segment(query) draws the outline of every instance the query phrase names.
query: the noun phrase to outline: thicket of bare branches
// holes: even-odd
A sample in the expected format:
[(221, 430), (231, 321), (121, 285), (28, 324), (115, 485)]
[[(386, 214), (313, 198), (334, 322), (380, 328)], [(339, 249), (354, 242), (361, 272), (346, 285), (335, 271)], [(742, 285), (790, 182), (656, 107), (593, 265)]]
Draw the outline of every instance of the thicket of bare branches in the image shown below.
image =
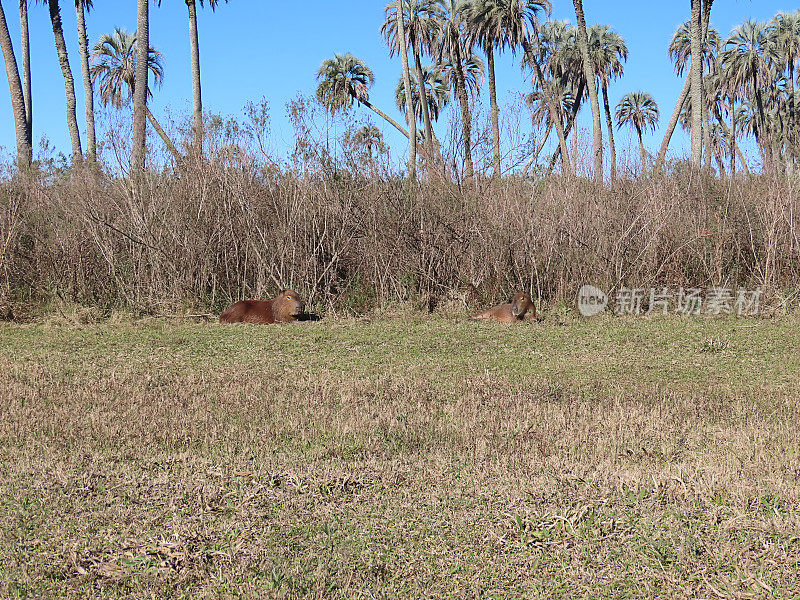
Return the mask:
[[(88, 170), (40, 170), (26, 175), (19, 173), (0, 184), (0, 304), (41, 303), (56, 298), (106, 308), (122, 307), (150, 313), (186, 308), (217, 311), (235, 298), (270, 296), (284, 286), (298, 290), (318, 310), (364, 311), (378, 304), (405, 300), (428, 308), (445, 301), (473, 303), (503, 301), (515, 290), (525, 289), (545, 302), (572, 302), (579, 286), (589, 282), (612, 292), (620, 287), (685, 286), (765, 287), (780, 296), (798, 283), (800, 242), (795, 221), (800, 205), (799, 187), (784, 175), (764, 175), (732, 180), (675, 169), (663, 176), (621, 179), (612, 186), (599, 187), (586, 179), (554, 177), (533, 181), (511, 176), (496, 180), (476, 179), (454, 184), (454, 174), (439, 176), (434, 168), (418, 183), (410, 184), (391, 170), (383, 145), (346, 133), (335, 157), (309, 133), (301, 109), (296, 114), (297, 145), (291, 164), (278, 166), (263, 143), (263, 129), (210, 123), (207, 153), (189, 155), (181, 164), (149, 172), (138, 187), (125, 178)], [(267, 117), (251, 106), (253, 123)]]

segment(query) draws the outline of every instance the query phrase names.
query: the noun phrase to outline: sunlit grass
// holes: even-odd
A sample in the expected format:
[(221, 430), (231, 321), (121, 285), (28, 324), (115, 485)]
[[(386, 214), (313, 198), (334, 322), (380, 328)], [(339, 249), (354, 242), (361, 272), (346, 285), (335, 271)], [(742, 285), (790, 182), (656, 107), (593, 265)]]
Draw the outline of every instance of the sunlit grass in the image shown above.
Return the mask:
[(800, 357), (799, 319), (550, 319), (539, 325), (508, 326), (410, 315), (378, 320), (337, 320), (291, 326), (256, 327), (158, 321), (0, 325), (0, 595), (19, 597), (515, 597), (789, 597), (800, 593), (800, 467), (798, 380)]

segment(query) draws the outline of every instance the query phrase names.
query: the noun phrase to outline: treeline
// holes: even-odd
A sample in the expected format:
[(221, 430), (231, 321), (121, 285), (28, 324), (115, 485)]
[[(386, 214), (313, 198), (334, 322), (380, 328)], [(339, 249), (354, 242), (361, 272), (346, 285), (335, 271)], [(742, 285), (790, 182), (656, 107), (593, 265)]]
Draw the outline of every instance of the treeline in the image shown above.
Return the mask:
[[(768, 22), (747, 21), (724, 37), (715, 30), (711, 21), (713, 0), (691, 0), (689, 20), (676, 31), (668, 49), (678, 75), (686, 78), (655, 161), (647, 153), (641, 137), (658, 123), (661, 112), (655, 99), (645, 90), (628, 92), (614, 108), (609, 102), (609, 87), (623, 76), (629, 48), (611, 24), (586, 24), (581, 0), (574, 0), (575, 25), (551, 19), (550, 0), (393, 0), (385, 6), (385, 19), (380, 30), (391, 56), (399, 56), (402, 68), (396, 91), (396, 107), (403, 116), (401, 123), (369, 100), (374, 74), (362, 60), (344, 51), (323, 62), (318, 72), (317, 101), (332, 115), (351, 110), (355, 104), (366, 106), (407, 137), (409, 144), (408, 174), (433, 167), (451, 178), (462, 179), (475, 175), (561, 171), (565, 175), (580, 173), (578, 116), (589, 107), (592, 114), (592, 169), (583, 169), (599, 181), (617, 176), (615, 128), (628, 126), (638, 135), (641, 172), (663, 169), (672, 134), (679, 124), (692, 134), (690, 161), (693, 167), (731, 174), (756, 167), (764, 171), (795, 172), (800, 154), (800, 122), (796, 84), (800, 78), (800, 11), (780, 13)], [(217, 9), (220, 0), (186, 0), (189, 19), (193, 109), (192, 134), (184, 145), (174, 142), (147, 107), (147, 101), (164, 77), (162, 56), (149, 42), (150, 1), (138, 0), (137, 30), (133, 33), (120, 29), (101, 35), (92, 46), (86, 36), (86, 18), (93, 5), (92, 0), (76, 0), (79, 53), (85, 101), (86, 141), (81, 140), (77, 115), (74, 78), (62, 27), (60, 0), (46, 0), (58, 57), (63, 76), (73, 162), (97, 160), (96, 105), (134, 105), (129, 165), (138, 171), (145, 167), (146, 122), (157, 134), (176, 165), (192, 152), (205, 152), (196, 5)], [(21, 71), (0, 1), (0, 45), (5, 61), (17, 135), (17, 167), (26, 168), (32, 163), (32, 128), (35, 99), (32, 95), (28, 26), (28, 0), (19, 0)], [(526, 96), (534, 132), (521, 165), (503, 160), (495, 62), (508, 59), (508, 54), (518, 54), (531, 83)], [(448, 103), (456, 103), (460, 149), (456, 155), (445, 156), (434, 126)], [(476, 164), (476, 100), (487, 95), (492, 151), (488, 161)], [(760, 165), (748, 165), (740, 147), (747, 138), (754, 140), (760, 154)], [(539, 165), (540, 155), (551, 140), (558, 148)], [(383, 140), (380, 130), (370, 132), (376, 144)]]

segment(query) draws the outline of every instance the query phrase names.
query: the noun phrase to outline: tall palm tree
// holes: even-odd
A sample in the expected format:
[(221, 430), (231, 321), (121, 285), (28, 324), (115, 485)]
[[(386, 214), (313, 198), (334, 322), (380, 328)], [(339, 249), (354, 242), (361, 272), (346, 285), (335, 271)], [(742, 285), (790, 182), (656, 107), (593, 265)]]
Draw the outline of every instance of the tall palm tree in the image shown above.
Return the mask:
[(59, 0), (46, 0), (49, 10), (58, 58), (64, 79), (67, 104), (67, 123), (71, 140), (73, 160), (81, 160), (82, 156), (81, 143), (76, 114), (76, 99), (74, 85), (74, 79), (70, 68), (60, 13)]
[[(401, 0), (403, 18), (406, 25), (405, 34), (405, 46), (401, 45), (397, 22), (398, 9), (395, 2), (391, 3), (385, 9), (386, 18), (381, 28), (381, 32), (388, 42), (390, 49), (390, 56), (410, 49), (413, 54), (417, 80), (424, 78), (421, 60), (422, 53), (434, 54), (437, 43), (437, 34), (440, 22), (444, 19), (443, 11), (437, 0)], [(427, 100), (422, 105), (425, 136), (425, 142), (430, 155), (433, 150), (433, 137), (431, 120)]]
[[(438, 62), (446, 62), (445, 71), (449, 77), (451, 86), (458, 100), (461, 113), (464, 146), (465, 176), (470, 179), (474, 173), (472, 157), (471, 130), (471, 120), (468, 95), (465, 61), (476, 58), (472, 51), (472, 43), (466, 31), (465, 24), (465, 15), (469, 3), (462, 0), (438, 0), (444, 16), (440, 22)], [(480, 69), (482, 74), (483, 68), (482, 63)], [(478, 82), (476, 78), (476, 90)]]
[[(437, 122), (441, 112), (448, 103), (450, 95), (450, 90), (442, 68), (433, 65), (423, 69), (423, 78), (425, 93), (421, 92), (416, 76), (412, 73), (410, 79), (412, 94), (412, 99), (415, 117), (418, 121), (423, 119), (422, 98), (426, 98), (428, 105), (428, 113), (433, 120)], [(405, 101), (405, 90), (404, 81), (401, 76), (396, 87), (395, 96), (398, 109), (405, 113), (406, 108)]]
[(642, 171), (646, 170), (647, 158), (647, 153), (644, 147), (642, 136), (648, 128), (655, 129), (659, 116), (659, 109), (651, 95), (645, 92), (638, 91), (625, 95), (617, 105), (615, 115), (618, 126), (629, 125), (636, 131), (639, 143), (641, 157)]
[(413, 110), (413, 103), (411, 91), (406, 39), (406, 26), (403, 8), (402, 0), (396, 0), (395, 6), (396, 22), (395, 30), (398, 43), (398, 50), (401, 56), (402, 72), (404, 80), (406, 92), (406, 104), (407, 108), (406, 115), (408, 130), (408, 138), (409, 142), (408, 153), (408, 178), (410, 182), (416, 179), (416, 154), (417, 150), (416, 145), (416, 120), (412, 118)]
[(23, 78), (24, 100), (25, 104), (27, 128), (27, 136), (32, 141), (32, 101), (31, 78), (30, 45), (29, 36), (28, 10), (28, 0), (19, 0), (20, 25)]
[(131, 88), (133, 99), (134, 114), (133, 123), (132, 160), (132, 171), (137, 174), (144, 170), (146, 149), (146, 130), (147, 96), (149, 89), (148, 82), (149, 64), (148, 57), (150, 48), (149, 39), (149, 0), (138, 0), (137, 27), (137, 36), (134, 84)]
[[(701, 71), (713, 76), (717, 69), (717, 56), (719, 48), (719, 34), (709, 25), (710, 2), (705, 2), (702, 7), (703, 11), (701, 17), (703, 36), (701, 47), (702, 59), (700, 63)], [(675, 65), (677, 75), (681, 77), (692, 56), (692, 23), (689, 19), (675, 33), (669, 47), (669, 54)], [(691, 87), (693, 73), (690, 66), (690, 75), (687, 79), (685, 90), (681, 95), (672, 118), (676, 119), (688, 101), (689, 95), (694, 93)], [(701, 128), (702, 146), (708, 148), (711, 143), (707, 111), (701, 111), (699, 118), (701, 122)], [(712, 152), (706, 151), (706, 166), (710, 167)], [(671, 137), (676, 121), (671, 120), (668, 135)], [(701, 96), (705, 95), (707, 86), (703, 83)], [(703, 107), (708, 104), (703, 100)], [(706, 75), (702, 75), (704, 80)]]
[[(669, 54), (675, 65), (676, 75), (682, 76), (688, 62), (691, 58), (691, 21), (686, 21), (676, 30), (669, 47)], [(659, 171), (665, 160), (667, 150), (681, 113), (691, 91), (691, 77), (689, 73), (685, 79), (684, 85), (675, 106), (659, 150), (654, 169)], [(709, 21), (705, 20), (703, 24), (705, 34), (704, 43), (702, 47), (702, 59), (705, 67), (709, 69), (716, 58), (716, 50), (719, 45), (719, 35), (710, 25)]]
[(14, 118), (17, 147), (17, 161), (19, 167), (26, 167), (31, 164), (32, 156), (32, 145), (27, 124), (24, 94), (15, 55), (2, 4), (0, 2), (0, 47), (4, 57)]
[[(136, 34), (117, 28), (113, 34), (102, 34), (92, 51), (93, 65), (90, 70), (93, 83), (97, 83), (101, 104), (106, 105), (110, 104), (117, 108), (129, 105), (136, 98), (138, 89), (137, 71), (139, 58), (139, 40)], [(156, 86), (160, 85), (163, 79), (162, 54), (152, 47), (148, 49), (146, 67), (153, 76), (153, 81)], [(182, 158), (175, 147), (145, 103), (145, 116), (178, 163)], [(149, 86), (145, 90), (145, 98), (152, 98), (152, 91)]]
[(691, 51), (692, 57), (690, 69), (692, 104), (699, 109), (693, 113), (691, 140), (691, 164), (697, 169), (701, 168), (702, 150), (702, 82), (703, 76), (702, 61), (695, 59), (701, 56), (702, 48), (702, 0), (691, 0)]
[[(196, 4), (198, 1), (202, 9), (205, 5), (205, 0), (184, 0), (187, 6), (189, 22), (190, 48), (193, 94), (193, 113), (195, 144), (201, 147), (203, 132), (202, 100), (199, 52), (199, 44), (197, 22)], [(207, 0), (212, 11), (214, 11), (221, 0)], [(161, 6), (162, 0), (158, 0), (158, 5)]]
[[(551, 123), (555, 126), (559, 139), (559, 145), (552, 157), (547, 172), (548, 176), (552, 171), (559, 157), (562, 156), (561, 133), (567, 138), (575, 125), (582, 101), (585, 96), (586, 82), (583, 67), (583, 62), (577, 43), (577, 30), (566, 21), (547, 21), (538, 34), (539, 50), (534, 54), (530, 48), (523, 58), (523, 65), (533, 67), (535, 72), (538, 65), (542, 65), (540, 69), (544, 75), (550, 75), (548, 83), (550, 90), (541, 86), (541, 78), (534, 79), (534, 95), (538, 89), (542, 91), (539, 99), (549, 104), (547, 114), (552, 117)], [(576, 143), (577, 132), (573, 132), (573, 148)], [(569, 97), (569, 102), (561, 101), (562, 97)], [(556, 101), (550, 101), (551, 95)]]
[(769, 125), (767, 119), (764, 94), (765, 90), (769, 90), (774, 81), (768, 60), (769, 52), (769, 29), (767, 24), (748, 20), (735, 29), (725, 43), (721, 58), (722, 68), (730, 84), (739, 89), (744, 96), (753, 99), (756, 119), (753, 125), (753, 133), (763, 153), (767, 168), (772, 166), (772, 141), (769, 134)]
[[(514, 54), (520, 46), (526, 55), (535, 56), (534, 49), (540, 50), (540, 42), (538, 32), (538, 14), (542, 12), (549, 14), (551, 7), (550, 0), (474, 0), (468, 13), (469, 28), (473, 37), (486, 53), (492, 123), (494, 175), (501, 174), (499, 127), (499, 109), (497, 104), (494, 54), (495, 50), (501, 51), (509, 47)], [(553, 106), (553, 114), (557, 112), (555, 106), (557, 101), (551, 92), (549, 83), (545, 78), (538, 63), (535, 59), (532, 63), (538, 79), (550, 102)], [(563, 133), (563, 128), (559, 122), (556, 129), (560, 131), (559, 140), (564, 145), (562, 158), (567, 166), (570, 160), (566, 154), (566, 143)]]
[(788, 119), (789, 123), (787, 135), (793, 157), (797, 159), (798, 151), (798, 130), (800, 126), (796, 109), (796, 95), (795, 80), (800, 77), (800, 9), (792, 13), (780, 13), (773, 19), (770, 37), (772, 38), (773, 56), (777, 72), (785, 74), (788, 88)]
[(96, 137), (94, 115), (93, 87), (90, 74), (88, 42), (85, 19), (85, 14), (93, 7), (92, 0), (75, 0), (80, 56), (84, 88), (86, 126), (87, 130), (87, 157), (90, 162), (96, 162)]
[(588, 30), (590, 60), (593, 62), (602, 92), (604, 110), (609, 139), (609, 145), (611, 160), (610, 174), (613, 181), (616, 177), (616, 153), (613, 129), (613, 121), (608, 98), (608, 89), (611, 81), (621, 76), (624, 70), (622, 63), (626, 61), (628, 56), (628, 50), (623, 38), (608, 26), (598, 25), (593, 25)]
[(598, 98), (594, 64), (589, 55), (589, 42), (582, 0), (573, 0), (576, 14), (578, 34), (577, 36), (578, 44), (582, 57), (591, 106), (593, 119), (595, 181), (603, 182), (603, 146), (599, 102)]
[(317, 73), (318, 85), (316, 95), (321, 104), (332, 114), (350, 108), (354, 101), (367, 107), (383, 118), (408, 138), (410, 133), (393, 119), (369, 102), (369, 88), (374, 84), (374, 75), (365, 63), (351, 54), (347, 53), (342, 55), (336, 53), (333, 58), (324, 60)]

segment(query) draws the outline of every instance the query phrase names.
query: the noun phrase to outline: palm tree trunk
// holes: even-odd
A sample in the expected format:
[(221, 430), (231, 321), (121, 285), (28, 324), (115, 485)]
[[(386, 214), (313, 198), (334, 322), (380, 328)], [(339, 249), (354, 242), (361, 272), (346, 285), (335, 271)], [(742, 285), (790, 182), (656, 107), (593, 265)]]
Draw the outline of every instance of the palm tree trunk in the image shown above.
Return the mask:
[(28, 6), (28, 0), (20, 0), (19, 5), (20, 19), (21, 45), (23, 77), (23, 83), (28, 139), (32, 141), (32, 102), (31, 79), (30, 45), (29, 41)]
[(96, 162), (96, 137), (94, 117), (93, 90), (93, 86), (90, 75), (88, 43), (85, 20), (85, 4), (84, 0), (76, 0), (76, 8), (78, 35), (85, 101), (85, 113), (87, 133), (87, 158), (92, 163)]
[[(712, 162), (712, 153), (711, 134), (709, 120), (709, 110), (707, 104), (707, 97), (705, 83), (702, 87), (702, 119), (703, 145), (705, 153), (705, 168), (710, 171)], [(702, 44), (705, 49), (707, 42), (711, 7), (713, 0), (704, 0), (702, 8), (701, 26)]]
[(496, 89), (495, 68), (493, 46), (490, 42), (486, 47), (487, 63), (489, 85), (490, 107), (492, 127), (493, 155), (493, 175), (498, 178), (501, 173), (500, 141), (499, 130), (499, 109), (497, 101)]
[[(569, 119), (564, 130), (565, 138), (569, 136), (574, 127), (577, 131), (577, 115), (579, 112), (585, 87), (585, 83), (582, 79), (578, 85), (575, 96), (575, 100), (572, 106), (572, 110), (568, 118)], [(561, 151), (560, 145), (555, 151), (551, 158), (547, 173), (548, 177), (551, 174), (560, 155)], [(573, 152), (575, 159), (573, 167), (576, 173), (578, 168), (577, 161), (577, 152)]]
[(460, 47), (456, 45), (454, 56), (455, 61), (456, 91), (461, 111), (462, 125), (464, 144), (465, 166), (465, 178), (472, 178), (474, 174), (474, 169), (471, 152), (471, 118), (469, 108), (469, 104), (463, 67)]
[(792, 56), (789, 61), (789, 76), (788, 80), (789, 86), (789, 117), (788, 134), (787, 139), (791, 163), (793, 167), (797, 159), (798, 154), (797, 141), (797, 132), (798, 124), (796, 119), (795, 92), (794, 60)]
[(764, 156), (765, 170), (771, 170), (773, 165), (772, 152), (771, 132), (769, 130), (765, 113), (762, 93), (758, 86), (756, 80), (753, 81), (754, 95), (756, 100), (756, 104), (759, 124), (758, 129), (758, 134), (756, 137), (757, 142), (761, 142)]
[(586, 22), (582, 4), (582, 0), (573, 0), (578, 24), (578, 42), (584, 65), (584, 71), (590, 99), (593, 119), (594, 145), (594, 177), (596, 182), (602, 182), (604, 177), (603, 166), (603, 145), (600, 112), (594, 65), (589, 57), (588, 48), (588, 35), (586, 29)]
[(641, 130), (637, 128), (637, 133), (639, 145), (641, 161), (641, 174), (644, 175), (647, 169), (647, 154), (645, 148), (643, 144), (642, 134)]
[(59, 63), (64, 77), (67, 106), (67, 123), (71, 139), (73, 161), (79, 160), (83, 158), (79, 131), (76, 114), (76, 101), (73, 78), (69, 63), (60, 14), (59, 0), (48, 0), (48, 5)]
[(689, 73), (686, 78), (683, 88), (675, 106), (657, 157), (656, 162), (654, 167), (654, 171), (659, 171), (663, 166), (665, 160), (667, 148), (676, 127), (691, 87), (691, 77)]
[(421, 62), (419, 44), (417, 39), (413, 36), (412, 41), (412, 48), (418, 82), (418, 91), (421, 104), (423, 119), (425, 138), (425, 143), (429, 156), (433, 156), (433, 141), (432, 126), (428, 101), (427, 88), (424, 81), (424, 75)]
[[(736, 157), (738, 156), (748, 177), (751, 173), (749, 168), (739, 146), (736, 141), (736, 122), (734, 117), (732, 115), (732, 124), (730, 130), (727, 125), (718, 113), (717, 118), (723, 129), (723, 132), (731, 139), (731, 157), (730, 170), (732, 178), (736, 173)], [(734, 103), (731, 101), (731, 114), (734, 115)]]
[(146, 137), (146, 115), (147, 111), (146, 102), (148, 87), (148, 71), (149, 29), (149, 0), (138, 0), (137, 30), (136, 69), (133, 96), (134, 109), (132, 153), (132, 169), (137, 173), (144, 170), (145, 165)]
[(578, 147), (578, 133), (579, 131), (577, 126), (573, 126), (571, 141), (572, 149), (572, 163), (577, 173), (579, 168)]
[(15, 55), (2, 4), (0, 2), (0, 45), (4, 58), (9, 86), (10, 96), (14, 117), (17, 146), (17, 159), (18, 167), (29, 167), (32, 160), (32, 144), (28, 133), (24, 94)]
[(553, 127), (552, 120), (548, 124), (543, 138), (536, 150), (528, 161), (524, 167), (521, 176), (525, 177), (533, 164), (536, 160), (544, 147), (551, 132)]
[(172, 154), (178, 164), (182, 161), (182, 157), (163, 129), (157, 121), (147, 105), (146, 107), (146, 112), (147, 118), (156, 132), (164, 143), (168, 151)]
[(365, 106), (370, 109), (383, 118), (392, 125), (405, 136), (408, 138), (409, 134), (407, 130), (402, 127), (402, 126), (389, 116), (381, 110), (373, 105), (367, 100), (363, 99), (359, 99), (358, 101)]
[(414, 114), (407, 53), (405, 23), (401, 0), (396, 0), (396, 7), (397, 31), (399, 41), (399, 45), (402, 64), (406, 101), (406, 116), (409, 134), (408, 167), (408, 178), (413, 181), (416, 177), (416, 120)]
[(735, 104), (732, 99), (730, 104), (731, 114), (731, 122), (730, 149), (730, 166), (731, 178), (736, 174), (736, 154), (735, 150), (736, 146), (736, 127), (735, 108)]
[(606, 123), (608, 131), (611, 161), (610, 176), (612, 181), (616, 180), (617, 172), (616, 157), (615, 142), (613, 130), (613, 122), (608, 99), (608, 85), (604, 82), (602, 86), (602, 90), (605, 116), (606, 116)]
[(523, 51), (534, 58), (532, 62), (536, 76), (548, 104), (551, 120), (556, 130), (559, 141), (562, 163), (562, 171), (564, 175), (573, 175), (572, 166), (569, 159), (563, 123), (561, 119), (560, 100), (556, 99), (549, 81), (546, 79), (536, 58), (541, 55), (541, 43), (538, 30), (535, 26), (532, 31), (537, 53), (534, 54), (527, 41), (523, 41)]
[(739, 146), (734, 139), (734, 146), (736, 154), (746, 173), (749, 177), (751, 175), (751, 171)]
[(692, 100), (691, 154), (691, 163), (694, 168), (700, 169), (702, 156), (702, 116), (703, 109), (702, 100), (702, 34), (701, 11), (701, 0), (691, 0), (691, 20), (690, 24), (691, 40), (691, 58), (690, 73)]
[(726, 172), (723, 160), (719, 152), (716, 152), (714, 155), (715, 160), (716, 160), (719, 172), (720, 177), (726, 176)]
[(199, 45), (196, 10), (196, 4), (195, 0), (186, 0), (189, 20), (190, 49), (191, 59), (193, 102), (194, 134), (195, 143), (198, 149), (202, 148), (203, 132), (202, 99), (199, 54)]

